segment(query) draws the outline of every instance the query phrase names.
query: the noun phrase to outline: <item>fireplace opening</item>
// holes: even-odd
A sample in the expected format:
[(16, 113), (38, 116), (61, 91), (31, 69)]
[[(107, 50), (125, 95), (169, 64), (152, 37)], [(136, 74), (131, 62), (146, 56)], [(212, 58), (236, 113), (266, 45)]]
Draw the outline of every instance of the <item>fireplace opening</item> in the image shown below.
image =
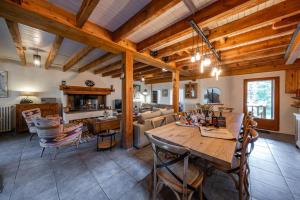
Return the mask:
[(72, 111), (90, 111), (101, 110), (106, 108), (106, 95), (94, 95), (77, 94), (73, 95), (68, 95), (68, 104), (71, 112)]

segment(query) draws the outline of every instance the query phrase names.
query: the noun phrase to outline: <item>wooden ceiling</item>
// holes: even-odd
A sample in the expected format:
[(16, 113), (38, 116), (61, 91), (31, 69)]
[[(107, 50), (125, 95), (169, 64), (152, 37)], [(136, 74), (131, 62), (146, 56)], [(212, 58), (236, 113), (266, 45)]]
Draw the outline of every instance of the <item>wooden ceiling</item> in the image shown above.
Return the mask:
[[(15, 44), (21, 64), (26, 65), (26, 60), (18, 27), (18, 23), (20, 23), (52, 33), (56, 35), (45, 64), (46, 69), (50, 68), (64, 39), (67, 38), (87, 45), (73, 54), (63, 66), (63, 71), (71, 70), (73, 66), (97, 48), (103, 49), (107, 53), (80, 67), (78, 71), (80, 73), (89, 70), (102, 76), (120, 77), (122, 73), (122, 65), (121, 54), (126, 50), (132, 51), (135, 59), (134, 70), (134, 80), (140, 80), (143, 76), (147, 83), (169, 82), (172, 78), (172, 71), (180, 70), (180, 80), (187, 80), (210, 77), (211, 67), (207, 67), (202, 75), (199, 70), (199, 63), (191, 63), (190, 58), (194, 48), (194, 42), (199, 39), (192, 34), (192, 29), (187, 22), (192, 19), (202, 28), (215, 49), (221, 54), (221, 62), (217, 63), (221, 67), (223, 76), (275, 71), (300, 67), (298, 60), (300, 52), (300, 5), (299, 0), (279, 0), (269, 7), (270, 1), (264, 0), (219, 0), (201, 8), (183, 19), (171, 24), (166, 28), (147, 38), (137, 43), (127, 40), (129, 36), (183, 1), (177, 0), (169, 0), (151, 1), (117, 29), (112, 32), (90, 21), (89, 18), (96, 6), (101, 4), (101, 0), (83, 0), (81, 7), (76, 15), (46, 1), (22, 0), (18, 1), (12, 0), (2, 0), (0, 4), (0, 16), (6, 19), (7, 26)], [(245, 13), (235, 20), (231, 20), (227, 23), (217, 26), (210, 25), (241, 13)], [(207, 56), (214, 60), (212, 54), (208, 51), (206, 46), (199, 43), (200, 49), (206, 50)], [(254, 13), (245, 14), (251, 9), (258, 8)], [(211, 66), (217, 65), (214, 61)], [(263, 9), (258, 9), (263, 5)], [(195, 1), (190, 0), (191, 4)]]

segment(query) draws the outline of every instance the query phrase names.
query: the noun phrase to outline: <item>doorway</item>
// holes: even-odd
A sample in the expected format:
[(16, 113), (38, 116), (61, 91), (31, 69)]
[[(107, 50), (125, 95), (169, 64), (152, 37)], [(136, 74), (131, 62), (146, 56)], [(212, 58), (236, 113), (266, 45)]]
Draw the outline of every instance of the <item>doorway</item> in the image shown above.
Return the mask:
[(280, 94), (279, 85), (279, 77), (267, 77), (269, 78), (246, 79), (244, 81), (244, 113), (251, 112), (258, 124), (257, 128), (262, 129), (268, 130), (279, 131), (279, 98)]

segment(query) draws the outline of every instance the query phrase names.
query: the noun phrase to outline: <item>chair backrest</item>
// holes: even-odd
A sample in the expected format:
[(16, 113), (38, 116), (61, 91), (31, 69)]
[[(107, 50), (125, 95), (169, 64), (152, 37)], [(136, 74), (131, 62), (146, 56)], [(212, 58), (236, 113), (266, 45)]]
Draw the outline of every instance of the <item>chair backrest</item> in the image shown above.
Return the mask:
[(251, 138), (249, 135), (245, 135), (243, 141), (242, 146), (240, 159), (240, 163), (239, 178), (240, 184), (244, 182), (242, 181), (245, 179), (247, 167), (248, 159), (249, 156), (248, 151), (248, 146), (250, 142)]
[[(162, 141), (155, 138), (151, 135), (146, 133), (147, 134), (145, 134), (149, 141), (152, 147), (154, 158), (154, 176), (156, 176), (156, 170), (159, 168), (165, 168), (179, 183), (183, 185), (184, 190), (184, 194), (182, 195), (186, 196), (187, 192), (187, 188), (193, 189), (192, 187), (187, 184), (187, 180), (186, 179), (188, 171), (188, 161), (190, 153), (190, 151), (186, 148), (179, 146), (170, 144)], [(183, 172), (183, 179), (181, 180), (169, 167), (183, 160), (184, 161)], [(163, 150), (170, 153), (175, 157), (173, 160), (167, 159), (162, 156), (159, 155), (159, 151), (160, 151)]]
[(35, 109), (26, 110), (22, 112), (22, 116), (23, 116), (25, 120), (29, 130), (31, 133), (32, 128), (36, 127), (35, 126), (34, 123), (34, 119), (37, 118), (41, 118), (41, 112), (40, 108), (33, 108)]
[(251, 154), (252, 150), (253, 152), (254, 146), (255, 141), (257, 141), (259, 137), (259, 133), (254, 129), (252, 127), (249, 131), (250, 140), (251, 148), (250, 146), (250, 151), (247, 153)]
[(55, 118), (51, 119), (45, 118), (36, 118), (35, 120), (34, 118), (34, 123), (37, 129), (37, 133), (39, 138), (42, 139), (48, 139), (55, 138), (59, 136), (60, 132), (62, 132), (60, 124), (60, 118)]

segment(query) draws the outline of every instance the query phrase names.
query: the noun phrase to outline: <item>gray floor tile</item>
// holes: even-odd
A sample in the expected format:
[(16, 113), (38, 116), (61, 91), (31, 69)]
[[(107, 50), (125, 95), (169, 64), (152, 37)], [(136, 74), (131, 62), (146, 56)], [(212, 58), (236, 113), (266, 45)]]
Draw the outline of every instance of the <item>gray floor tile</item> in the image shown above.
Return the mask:
[(255, 157), (251, 157), (249, 160), (249, 162), (250, 166), (254, 166), (255, 167), (269, 172), (274, 173), (278, 175), (282, 175), (281, 171), (276, 162), (271, 162), (261, 159)]
[(291, 190), (293, 194), (293, 195), (298, 196), (300, 196), (300, 187), (299, 183), (300, 183), (299, 181), (297, 181), (290, 179), (286, 178), (287, 184), (288, 182), (289, 187)]
[(133, 186), (137, 183), (129, 174), (124, 171), (121, 171), (121, 172), (112, 176), (112, 177), (105, 181), (100, 183), (104, 191), (111, 200), (115, 200), (118, 199), (124, 194), (131, 190)]
[(140, 184), (138, 184), (134, 186), (127, 192), (126, 193), (126, 194), (121, 196), (120, 200), (150, 200), (151, 198), (151, 193), (150, 193)]
[(251, 183), (251, 194), (255, 199), (262, 200), (293, 200), (294, 198), (290, 192), (286, 192), (275, 187), (269, 184), (255, 180), (252, 180)]

